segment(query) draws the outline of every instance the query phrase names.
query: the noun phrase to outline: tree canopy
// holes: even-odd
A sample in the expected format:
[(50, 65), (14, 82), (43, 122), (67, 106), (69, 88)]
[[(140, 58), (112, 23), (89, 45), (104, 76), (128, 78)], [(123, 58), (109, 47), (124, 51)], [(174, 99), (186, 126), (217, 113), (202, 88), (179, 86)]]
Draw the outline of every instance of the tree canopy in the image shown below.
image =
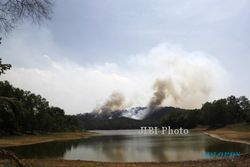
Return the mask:
[(163, 118), (162, 123), (162, 125), (169, 125), (177, 127), (181, 127), (179, 126), (190, 128), (194, 127), (197, 125), (207, 125), (212, 128), (221, 127), (230, 124), (246, 122), (250, 122), (250, 104), (248, 99), (244, 96), (238, 97), (238, 98), (234, 96), (229, 96), (229, 97), (217, 100), (215, 100), (212, 102), (207, 102), (203, 105), (201, 109), (197, 110), (190, 110), (179, 112), (174, 112)]
[(45, 19), (50, 19), (50, 16), (52, 12), (52, 8), (53, 4), (52, 0), (1, 0), (0, 3), (0, 31), (3, 32), (7, 32), (14, 28), (16, 24), (24, 19), (30, 19), (35, 23), (39, 23)]
[(8, 81), (0, 81), (0, 125), (1, 129), (0, 130), (0, 134), (12, 134), (25, 133), (48, 132), (55, 132), (66, 131), (79, 130), (80, 128), (77, 121), (74, 116), (65, 115), (64, 110), (58, 107), (54, 107), (49, 105), (49, 103), (46, 99), (39, 95), (17, 88), (13, 87)]
[(2, 64), (2, 60), (0, 57), (0, 75), (5, 73), (5, 71), (10, 69), (11, 67), (11, 65), (9, 64)]

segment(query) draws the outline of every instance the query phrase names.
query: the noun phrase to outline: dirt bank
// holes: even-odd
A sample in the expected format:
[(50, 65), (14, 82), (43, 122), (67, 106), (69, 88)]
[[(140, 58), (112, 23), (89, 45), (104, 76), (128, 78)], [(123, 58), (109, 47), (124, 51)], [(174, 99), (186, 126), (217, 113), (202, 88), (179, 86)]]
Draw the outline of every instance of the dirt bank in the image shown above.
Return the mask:
[(25, 145), (29, 145), (33, 144), (49, 142), (53, 141), (68, 140), (72, 140), (90, 137), (91, 136), (96, 135), (96, 133), (88, 132), (64, 132), (62, 133), (55, 133), (39, 135), (31, 135), (17, 136), (1, 137), (0, 140), (0, 147), (7, 147)]
[(213, 137), (217, 138), (221, 140), (235, 142), (247, 144), (250, 144), (250, 125), (249, 123), (245, 123), (243, 124), (239, 124), (229, 125), (223, 128), (212, 130), (205, 131), (205, 133), (212, 137)]
[[(22, 160), (27, 166), (38, 167), (91, 167), (167, 167), (186, 167), (198, 167), (196, 166), (203, 167), (213, 167), (217, 166), (224, 167), (249, 167), (250, 161), (250, 154), (246, 154), (239, 157), (219, 159), (211, 159), (205, 160), (189, 161), (177, 162), (155, 163), (123, 163), (101, 162), (90, 161), (72, 160), (55, 160), (41, 159), (43, 160), (37, 159), (30, 159)], [(9, 162), (1, 160), (3, 161), (0, 161), (0, 167), (5, 165)]]

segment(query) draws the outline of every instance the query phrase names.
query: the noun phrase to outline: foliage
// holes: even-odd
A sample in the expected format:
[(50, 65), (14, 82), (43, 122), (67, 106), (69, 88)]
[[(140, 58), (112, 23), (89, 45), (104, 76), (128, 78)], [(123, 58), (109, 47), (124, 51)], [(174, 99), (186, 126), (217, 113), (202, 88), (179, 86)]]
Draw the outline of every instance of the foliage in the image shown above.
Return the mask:
[(171, 112), (168, 116), (164, 117), (161, 121), (161, 125), (164, 126), (170, 126), (174, 128), (184, 127), (187, 128), (192, 128), (196, 126), (196, 125), (200, 123), (200, 114), (199, 110), (183, 110), (181, 111)]
[(250, 104), (248, 99), (244, 96), (237, 98), (234, 96), (229, 96), (228, 98), (216, 100), (212, 102), (206, 102), (202, 107), (200, 110), (189, 110), (170, 113), (170, 114), (162, 119), (161, 124), (164, 125), (169, 125), (175, 127), (180, 127), (180, 126), (188, 128), (192, 128), (198, 125), (199, 124), (208, 125), (212, 128), (221, 127), (230, 124), (245, 122), (250, 122)]
[(99, 119), (94, 117), (90, 114), (80, 114), (76, 116), (82, 128), (89, 130), (97, 130), (95, 129), (102, 130), (121, 129), (139, 129), (141, 125), (142, 126), (143, 126), (143, 122), (139, 120), (135, 120), (130, 118), (122, 117), (110, 119)]
[(5, 71), (10, 69), (11, 67), (11, 65), (9, 64), (2, 64), (2, 60), (0, 57), (0, 75), (5, 73)]
[(51, 107), (46, 99), (41, 97), (40, 95), (35, 95), (29, 91), (25, 91), (21, 89), (13, 87), (9, 82), (5, 81), (1, 81), (0, 84), (0, 134), (12, 134), (25, 133), (48, 132), (54, 132), (75, 130), (79, 129), (78, 123), (73, 116), (65, 115), (64, 110), (58, 107)]
[(38, 23), (45, 19), (49, 19), (52, 12), (52, 8), (53, 4), (51, 0), (1, 0), (0, 3), (0, 31), (3, 32), (7, 32), (14, 28), (17, 22), (21, 21), (25, 18), (30, 18), (33, 22)]

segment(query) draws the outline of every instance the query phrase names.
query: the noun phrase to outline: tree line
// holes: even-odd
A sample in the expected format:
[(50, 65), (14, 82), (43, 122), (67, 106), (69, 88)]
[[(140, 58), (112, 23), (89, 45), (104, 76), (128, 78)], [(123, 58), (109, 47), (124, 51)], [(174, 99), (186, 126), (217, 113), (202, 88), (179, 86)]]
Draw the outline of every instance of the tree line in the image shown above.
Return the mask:
[(211, 128), (215, 128), (222, 127), (228, 124), (240, 123), (245, 122), (250, 122), (250, 104), (248, 99), (244, 96), (238, 97), (238, 98), (234, 96), (229, 96), (229, 97), (216, 100), (212, 102), (206, 102), (206, 103), (202, 105), (201, 109), (191, 110), (172, 112), (165, 116), (161, 121), (161, 125), (170, 125), (174, 127), (179, 127), (192, 128), (198, 125), (207, 125)]
[[(65, 115), (63, 110), (57, 107), (50, 107), (48, 101), (40, 96), (24, 90), (17, 88), (15, 88), (6, 81), (4, 82), (0, 81), (0, 134), (27, 133), (33, 133), (39, 131), (61, 131), (78, 128), (77, 122), (73, 116), (69, 116)], [(15, 27), (19, 23), (26, 19), (30, 19), (32, 23), (36, 23), (40, 24), (44, 20), (50, 19), (52, 11), (53, 4), (52, 0), (0, 0), (0, 33), (5, 35)], [(11, 68), (11, 64), (3, 64), (0, 57), (0, 75), (5, 73), (5, 71)], [(0, 45), (2, 39), (0, 36)]]
[(23, 133), (29, 133), (33, 134), (34, 133), (49, 132), (72, 131), (80, 129), (78, 122), (75, 117), (76, 116), (65, 115), (64, 110), (58, 107), (54, 107), (49, 105), (49, 103), (46, 99), (39, 95), (17, 88), (13, 87), (8, 81), (0, 81), (0, 134), (5, 135), (9, 135)]
[(52, 132), (73, 131), (85, 129), (129, 129), (140, 128), (140, 126), (170, 126), (174, 128), (182, 127), (185, 128), (193, 128), (199, 125), (206, 125), (212, 128), (222, 127), (228, 124), (247, 122), (250, 122), (250, 101), (244, 96), (239, 97), (231, 96), (211, 102), (207, 102), (202, 105), (201, 109), (188, 110), (169, 107), (162, 107), (152, 113), (149, 117), (142, 120), (135, 120), (127, 118), (118, 117), (113, 119), (98, 119), (93, 115), (89, 114), (65, 115), (64, 110), (58, 107), (50, 106), (48, 101), (44, 98), (29, 91), (26, 91), (22, 89), (13, 87), (8, 81), (0, 81), (0, 135), (6, 135), (21, 134), (25, 133), (32, 134), (48, 132)]

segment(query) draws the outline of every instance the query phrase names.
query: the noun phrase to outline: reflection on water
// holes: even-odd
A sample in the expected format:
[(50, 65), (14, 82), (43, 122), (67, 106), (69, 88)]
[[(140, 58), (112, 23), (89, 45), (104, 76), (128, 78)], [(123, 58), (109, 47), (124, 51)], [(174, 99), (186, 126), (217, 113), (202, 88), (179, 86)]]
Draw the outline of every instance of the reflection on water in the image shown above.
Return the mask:
[(97, 131), (103, 135), (101, 135), (86, 139), (70, 141), (66, 141), (54, 142), (24, 146), (9, 148), (7, 148), (17, 153), (21, 158), (55, 158), (75, 160), (77, 159), (88, 160), (122, 162), (134, 162), (157, 161), (155, 162), (171, 161), (194, 160), (204, 158), (202, 153), (205, 151), (216, 152), (239, 152), (243, 153), (250, 152), (250, 146), (248, 145), (222, 141), (208, 136), (202, 133), (192, 133), (183, 136), (165, 135), (150, 136), (148, 135), (139, 135), (137, 130), (115, 130), (113, 131)]

